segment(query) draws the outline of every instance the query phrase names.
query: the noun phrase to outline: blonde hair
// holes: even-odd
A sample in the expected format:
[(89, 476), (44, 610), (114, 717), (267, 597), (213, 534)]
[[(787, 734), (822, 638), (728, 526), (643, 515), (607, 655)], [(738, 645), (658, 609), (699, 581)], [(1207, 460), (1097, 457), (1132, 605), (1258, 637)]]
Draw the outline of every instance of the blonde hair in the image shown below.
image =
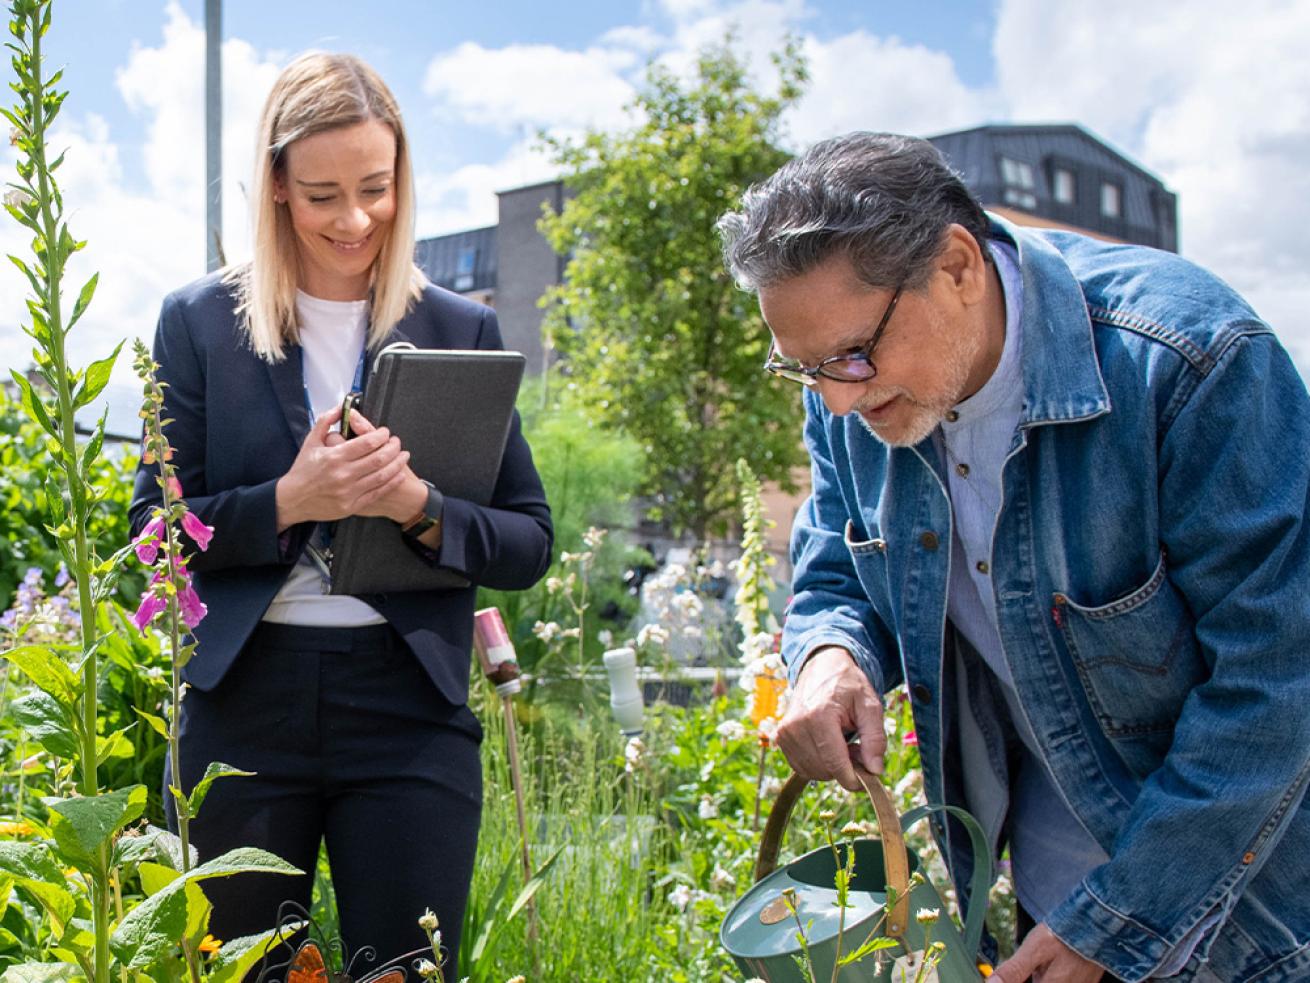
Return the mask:
[(223, 280), (236, 288), (239, 318), (255, 352), (269, 363), (283, 360), (285, 346), (300, 341), (295, 306), (299, 263), (296, 240), (288, 209), (274, 202), (275, 181), (284, 172), (287, 147), (299, 140), (322, 132), (373, 120), (387, 124), (396, 138), (394, 185), (396, 211), (387, 237), (374, 264), (371, 291), (371, 321), (367, 341), (369, 348), (378, 348), (421, 293), (428, 280), (414, 264), (414, 185), (406, 135), (396, 100), (378, 74), (360, 59), (346, 54), (313, 52), (300, 55), (282, 71), (267, 99), (261, 115), (251, 191), (254, 249), (253, 261), (227, 270)]

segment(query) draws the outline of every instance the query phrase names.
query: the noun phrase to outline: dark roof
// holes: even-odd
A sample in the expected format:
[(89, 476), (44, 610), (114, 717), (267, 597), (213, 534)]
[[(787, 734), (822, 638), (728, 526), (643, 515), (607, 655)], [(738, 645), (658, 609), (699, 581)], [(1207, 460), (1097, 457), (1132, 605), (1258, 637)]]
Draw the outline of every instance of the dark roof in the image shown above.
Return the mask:
[[(1000, 205), (1123, 240), (1177, 251), (1176, 195), (1167, 189), (1160, 179), (1076, 124), (1027, 125), (992, 124), (929, 137), (985, 205)], [(1002, 158), (1030, 166), (1033, 183), (1026, 190), (1006, 181), (1002, 168)], [(1057, 201), (1053, 186), (1057, 170), (1073, 174), (1075, 195), (1072, 202)], [(1102, 188), (1106, 183), (1119, 189), (1120, 215), (1104, 215), (1101, 205)]]
[(415, 257), (416, 263), (433, 283), (460, 293), (495, 288), (497, 276), (496, 226), (482, 228), (421, 240), (416, 244)]

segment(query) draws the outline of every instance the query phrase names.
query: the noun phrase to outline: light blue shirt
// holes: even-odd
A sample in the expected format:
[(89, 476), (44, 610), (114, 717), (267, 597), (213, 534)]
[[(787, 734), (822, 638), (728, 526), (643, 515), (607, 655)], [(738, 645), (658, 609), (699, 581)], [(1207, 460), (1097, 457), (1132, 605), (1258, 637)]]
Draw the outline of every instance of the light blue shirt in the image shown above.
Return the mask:
[[(1065, 900), (1088, 872), (1109, 858), (1073, 815), (1041, 761), (1037, 744), (1018, 701), (1000, 638), (991, 575), (993, 539), (1003, 494), (1001, 479), (1005, 460), (1014, 444), (1023, 404), (1022, 334), (1019, 329), (1023, 300), (1017, 257), (1009, 246), (992, 242), (991, 247), (1004, 292), (1006, 307), (1005, 343), (997, 368), (979, 391), (956, 406), (954, 414), (942, 423), (937, 441), (946, 461), (953, 530), (947, 606), (948, 617), (997, 677), (1006, 705), (992, 708), (998, 716), (1006, 717), (1025, 747), (1015, 786), (1007, 788), (1006, 776), (994, 774), (985, 748), (964, 746), (965, 778), (970, 810), (982, 817), (1003, 816), (1007, 797), (1010, 817), (1010, 854), (1016, 894), (1023, 907), (1038, 921)], [(981, 731), (966, 727), (964, 742), (981, 743)]]

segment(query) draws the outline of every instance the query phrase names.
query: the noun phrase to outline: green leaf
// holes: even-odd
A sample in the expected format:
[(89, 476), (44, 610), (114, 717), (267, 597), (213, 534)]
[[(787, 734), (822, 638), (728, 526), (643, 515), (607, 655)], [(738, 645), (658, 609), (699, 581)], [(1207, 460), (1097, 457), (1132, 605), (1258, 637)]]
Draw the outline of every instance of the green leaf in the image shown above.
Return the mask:
[(72, 708), (81, 693), (81, 682), (58, 654), (44, 646), (23, 646), (4, 653), (4, 658), (19, 668), (40, 689), (62, 706)]
[(524, 886), (514, 900), (507, 917), (507, 922), (513, 919), (529, 902), (545, 882), (546, 876), (564, 850), (562, 845), (537, 871)]
[(110, 759), (116, 759), (120, 760), (132, 756), (135, 752), (135, 748), (126, 735), (133, 725), (105, 736), (97, 736), (96, 743), (97, 767)]
[(99, 851), (108, 845), (110, 840), (116, 833), (144, 812), (148, 792), (143, 784), (89, 797), (76, 797), (60, 800), (45, 800), (50, 809), (52, 832), (61, 851), (67, 859), (85, 864), (92, 869), (100, 869)]
[(63, 525), (68, 517), (66, 504), (63, 493), (63, 489), (56, 474), (52, 470), (46, 472), (45, 481), (45, 488), (47, 512), (51, 520), (50, 524), (56, 528)]
[(169, 740), (169, 736), (167, 723), (160, 717), (142, 710), (138, 707), (131, 707), (137, 715), (146, 721), (150, 728), (166, 741)]
[(12, 702), (10, 709), (14, 721), (26, 731), (28, 737), (36, 741), (46, 750), (58, 757), (72, 759), (77, 757), (79, 750), (76, 734), (71, 722), (73, 717), (52, 698), (44, 693), (35, 693)]
[(11, 370), (11, 375), (19, 387), (21, 394), (21, 403), (26, 413), (33, 419), (51, 436), (57, 439), (61, 436), (59, 430), (48, 414), (46, 408), (39, 397), (34, 391), (26, 376), (16, 370)]
[[(36, 275), (26, 263), (18, 257), (9, 255), (11, 261), (27, 278), (37, 298), (44, 298), (44, 293)], [(15, 219), (25, 224), (24, 217), (19, 210), (11, 206), (6, 208)]]
[[(74, 307), (69, 323), (70, 328), (78, 321), (89, 305), (94, 295), (98, 282), (98, 271), (84, 284)], [(108, 360), (112, 364), (122, 346), (122, 341)], [(88, 381), (90, 378), (92, 369), (100, 363), (94, 363), (88, 370)], [(106, 382), (109, 376), (106, 372)], [(90, 398), (94, 398), (94, 394)]]
[(108, 411), (108, 406), (106, 406), (96, 423), (94, 430), (83, 451), (81, 459), (82, 478), (94, 492), (95, 489), (95, 476), (92, 472), (92, 468), (101, 452), (104, 440)]
[(62, 935), (65, 926), (75, 911), (76, 901), (65, 885), (65, 879), (62, 871), (44, 844), (31, 844), (0, 841), (0, 869), (13, 878), (15, 886), (35, 899), (50, 916), (55, 936)]
[(250, 777), (257, 773), (240, 769), (220, 762), (211, 762), (207, 768), (205, 774), (192, 791), (189, 798), (189, 815), (194, 818), (197, 814), (214, 781), (223, 777), (233, 776)]
[[(95, 400), (109, 382), (113, 367), (124, 342), (120, 341), (111, 354), (104, 359), (92, 363), (86, 370), (83, 384), (74, 398), (74, 407), (79, 408), (87, 405)], [(94, 279), (88, 286), (93, 286)]]
[[(145, 861), (155, 862), (174, 870), (181, 870), (181, 843), (179, 837), (165, 829), (149, 825), (140, 834), (129, 833), (116, 839), (113, 863), (117, 865), (135, 864)], [(198, 862), (198, 851), (191, 845), (190, 850), (192, 864)]]
[(268, 852), (253, 848), (243, 848), (231, 851), (200, 866), (171, 882), (132, 910), (121, 922), (111, 938), (111, 949), (129, 968), (140, 969), (166, 955), (177, 940), (194, 930), (197, 923), (197, 894), (203, 901), (203, 893), (192, 890), (198, 882), (215, 877), (224, 877), (243, 872), (294, 875), (304, 872)]
[(240, 983), (252, 967), (263, 957), (270, 942), (279, 937), (285, 938), (305, 927), (308, 922), (298, 921), (254, 935), (236, 938), (225, 942), (211, 965), (207, 983)]
[(60, 962), (20, 963), (8, 967), (0, 977), (0, 983), (60, 983), (81, 976), (82, 972), (76, 965)]
[(94, 926), (90, 920), (81, 918), (72, 918), (59, 941), (59, 948), (78, 954), (84, 954), (93, 950), (95, 943)]
[(142, 889), (147, 896), (152, 896), (182, 875), (174, 868), (161, 864), (147, 861), (140, 864), (138, 869), (141, 881)]

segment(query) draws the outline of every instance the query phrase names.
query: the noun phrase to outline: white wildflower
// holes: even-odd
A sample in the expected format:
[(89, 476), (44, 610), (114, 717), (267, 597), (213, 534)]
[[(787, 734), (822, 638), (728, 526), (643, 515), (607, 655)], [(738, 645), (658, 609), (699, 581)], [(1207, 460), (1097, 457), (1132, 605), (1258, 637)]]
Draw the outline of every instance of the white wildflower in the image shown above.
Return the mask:
[(562, 551), (559, 558), (561, 564), (567, 564), (572, 562), (577, 558), (576, 554), (566, 551)]
[(576, 626), (560, 631), (560, 637), (564, 639), (577, 639), (581, 637), (581, 628)]
[(632, 773), (641, 765), (646, 748), (640, 737), (634, 736), (627, 741), (624, 749), (625, 769), (626, 773)]
[(700, 819), (706, 820), (717, 818), (719, 814), (718, 806), (713, 797), (707, 794), (701, 796), (698, 808), (698, 815)]
[(549, 643), (561, 634), (561, 629), (558, 623), (537, 621), (532, 628), (532, 633), (542, 642)]
[(939, 919), (940, 913), (940, 908), (925, 908), (918, 909), (915, 915), (916, 920), (921, 924), (927, 925), (935, 923)]
[(644, 646), (648, 644), (663, 645), (668, 642), (669, 636), (667, 629), (657, 623), (650, 623), (645, 625), (639, 630), (636, 641), (638, 646)]
[(556, 576), (553, 576), (546, 579), (546, 589), (549, 594), (554, 594), (562, 590), (564, 585), (562, 579)]
[(761, 736), (772, 742), (776, 741), (778, 726), (778, 719), (775, 717), (768, 717), (761, 721), (759, 727), (759, 732)]
[(690, 591), (685, 591), (676, 595), (673, 601), (674, 607), (685, 617), (697, 617), (703, 612), (703, 604), (698, 595)]
[(416, 964), (415, 969), (418, 975), (423, 979), (434, 979), (437, 975), (439, 971), (437, 966), (430, 960), (426, 959), (422, 959)]
[(716, 727), (716, 731), (720, 736), (732, 741), (740, 740), (746, 736), (746, 728), (739, 720), (731, 719), (721, 723)]
[(436, 915), (429, 909), (425, 909), (424, 913), (418, 920), (419, 927), (426, 932), (434, 932), (438, 927), (438, 920)]
[(769, 797), (777, 795), (781, 790), (783, 786), (783, 780), (775, 776), (768, 775), (763, 778), (760, 787), (762, 796)]
[(607, 534), (607, 530), (592, 526), (583, 534), (583, 540), (585, 545), (592, 549), (598, 548), (603, 542)]
[(703, 631), (699, 626), (692, 624), (688, 624), (682, 627), (682, 635), (687, 638), (692, 639), (699, 639), (703, 637)]
[(734, 876), (720, 865), (716, 864), (714, 869), (710, 877), (710, 885), (713, 890), (719, 891), (732, 888), (736, 886), (736, 880)]
[(692, 891), (686, 884), (678, 884), (671, 890), (667, 896), (668, 902), (677, 910), (681, 912), (685, 910), (692, 900)]

